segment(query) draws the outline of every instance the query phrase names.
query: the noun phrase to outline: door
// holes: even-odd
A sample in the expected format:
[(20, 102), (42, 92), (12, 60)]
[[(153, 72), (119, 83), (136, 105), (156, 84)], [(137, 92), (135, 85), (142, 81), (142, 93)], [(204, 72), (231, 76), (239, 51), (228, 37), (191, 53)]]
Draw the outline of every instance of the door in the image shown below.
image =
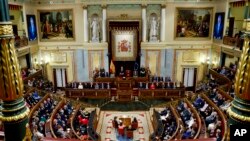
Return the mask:
[(55, 89), (60, 88), (66, 87), (67, 81), (67, 77), (66, 68), (55, 68), (53, 69), (54, 81), (54, 85)]
[(187, 91), (191, 91), (195, 92), (196, 81), (197, 73), (197, 68), (191, 67), (187, 68), (183, 68), (183, 80), (184, 86), (185, 86)]

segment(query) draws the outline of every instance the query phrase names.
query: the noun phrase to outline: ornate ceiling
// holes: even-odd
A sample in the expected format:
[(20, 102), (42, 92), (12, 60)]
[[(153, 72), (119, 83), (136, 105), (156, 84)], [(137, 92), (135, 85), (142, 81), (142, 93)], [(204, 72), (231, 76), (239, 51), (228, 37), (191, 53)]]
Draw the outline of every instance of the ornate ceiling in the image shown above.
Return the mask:
[[(199, 3), (216, 2), (220, 2), (224, 1), (225, 2), (227, 0), (9, 0), (9, 2), (17, 2), (21, 3), (26, 2), (24, 3), (41, 4), (75, 4), (73, 3), (80, 4), (164, 4), (168, 3), (183, 2)], [(233, 0), (229, 0), (231, 1)]]

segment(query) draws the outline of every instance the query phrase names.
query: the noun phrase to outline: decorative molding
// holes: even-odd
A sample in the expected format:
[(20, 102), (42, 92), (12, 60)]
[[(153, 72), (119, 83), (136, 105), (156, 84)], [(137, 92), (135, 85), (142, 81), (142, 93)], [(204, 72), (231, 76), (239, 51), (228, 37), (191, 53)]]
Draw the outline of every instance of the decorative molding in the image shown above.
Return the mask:
[(65, 52), (51, 52), (50, 54), (51, 62), (58, 63), (67, 63), (67, 53)]
[(185, 44), (174, 43), (172, 44), (164, 42), (141, 42), (141, 49), (165, 49), (169, 48), (178, 49), (210, 49), (212, 45), (212, 44)]
[(39, 49), (43, 51), (48, 51), (52, 50), (50, 51), (57, 50), (76, 50), (80, 49), (93, 50), (103, 50), (108, 49), (108, 43), (106, 42), (102, 43), (84, 43), (80, 45), (58, 45), (60, 46), (53, 45), (45, 46), (43, 45), (39, 46)]
[(198, 51), (193, 51), (189, 50), (184, 52), (183, 51), (182, 60), (184, 62), (198, 62), (200, 58), (200, 52)]

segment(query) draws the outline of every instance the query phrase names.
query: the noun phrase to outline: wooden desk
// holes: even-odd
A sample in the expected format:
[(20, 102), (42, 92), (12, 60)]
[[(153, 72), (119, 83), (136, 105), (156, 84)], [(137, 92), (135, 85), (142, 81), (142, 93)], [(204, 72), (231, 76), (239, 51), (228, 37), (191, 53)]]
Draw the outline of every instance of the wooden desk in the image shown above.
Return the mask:
[(131, 118), (129, 117), (125, 117), (127, 118), (120, 117), (119, 120), (121, 120), (124, 126), (126, 127), (130, 126), (132, 122), (131, 123)]

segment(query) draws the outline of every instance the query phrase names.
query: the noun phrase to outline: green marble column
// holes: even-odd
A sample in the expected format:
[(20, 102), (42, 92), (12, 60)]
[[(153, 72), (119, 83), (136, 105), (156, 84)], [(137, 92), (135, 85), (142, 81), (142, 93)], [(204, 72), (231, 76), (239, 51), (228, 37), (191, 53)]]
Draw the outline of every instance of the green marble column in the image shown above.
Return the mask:
[(232, 100), (232, 105), (227, 111), (227, 112), (229, 116), (228, 124), (231, 125), (245, 125), (249, 126), (250, 124), (250, 54), (249, 37), (246, 37), (244, 43), (244, 45), (238, 67), (235, 79), (235, 85), (234, 83), (235, 89), (235, 97), (233, 101)]
[(21, 76), (18, 62), (14, 46), (14, 39), (13, 34), (12, 23), (10, 22), (9, 13), (8, 0), (0, 0), (0, 99), (3, 101), (2, 108), (0, 111), (0, 119), (4, 125), (5, 141), (20, 141), (24, 140), (26, 133), (26, 128), (28, 120), (29, 109), (26, 107), (24, 98), (23, 97), (23, 84)]

